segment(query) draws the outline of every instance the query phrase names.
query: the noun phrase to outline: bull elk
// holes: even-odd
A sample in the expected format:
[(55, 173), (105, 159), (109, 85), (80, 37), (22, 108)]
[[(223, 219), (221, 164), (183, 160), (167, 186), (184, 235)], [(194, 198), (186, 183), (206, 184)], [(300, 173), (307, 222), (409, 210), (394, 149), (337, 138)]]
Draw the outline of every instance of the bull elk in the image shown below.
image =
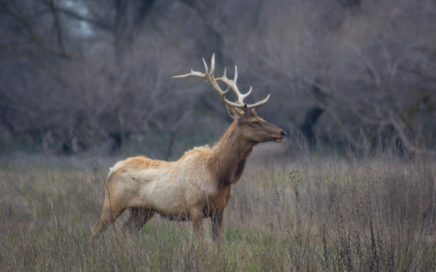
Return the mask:
[[(131, 157), (116, 163), (110, 170), (108, 177), (101, 217), (93, 227), (90, 242), (91, 246), (99, 235), (127, 209), (130, 211), (130, 216), (122, 227), (123, 232), (133, 233), (141, 229), (152, 216), (157, 213), (170, 219), (192, 221), (194, 233), (203, 238), (203, 219), (210, 217), (212, 225), (212, 234), (215, 241), (220, 241), (224, 210), (229, 202), (232, 192), (232, 187), (241, 177), (248, 157), (256, 144), (269, 141), (281, 142), (286, 134), (284, 130), (267, 122), (256, 114), (255, 108), (267, 103), (270, 95), (255, 104), (247, 104), (243, 101), (252, 91), (251, 87), (245, 94), (241, 93), (237, 86), (237, 65), (233, 79), (228, 78), (225, 71), (222, 77), (215, 77), (215, 60), (213, 54), (209, 68), (203, 58), (205, 72), (192, 71), (187, 74), (175, 76), (173, 78), (200, 77), (210, 83), (225, 104), (228, 112), (234, 120), (222, 137), (213, 147), (206, 146), (196, 147), (186, 152), (179, 160), (170, 162), (150, 159), (144, 156)], [(237, 101), (229, 101), (226, 96), (230, 89), (236, 95)], [(220, 85), (226, 85), (225, 90)]]

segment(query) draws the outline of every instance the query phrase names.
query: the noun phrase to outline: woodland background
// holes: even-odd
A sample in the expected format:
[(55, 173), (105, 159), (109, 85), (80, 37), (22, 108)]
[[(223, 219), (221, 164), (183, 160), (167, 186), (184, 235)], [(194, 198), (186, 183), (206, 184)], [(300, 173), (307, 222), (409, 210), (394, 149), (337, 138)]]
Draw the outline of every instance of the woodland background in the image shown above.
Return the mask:
[(196, 1), (192, 0), (93, 0), (30, 0), (10, 1), (0, 0), (0, 153), (20, 151), (63, 155), (85, 153), (99, 154), (126, 153), (142, 153), (163, 158), (176, 158), (186, 149), (198, 144), (213, 143), (231, 122), (224, 107), (210, 86), (198, 79), (171, 79), (170, 76), (187, 72), (191, 68), (202, 70), (201, 57), (209, 59), (214, 51), (217, 58), (218, 72), (237, 63), (239, 70), (239, 86), (244, 90), (253, 84), (254, 90), (251, 99), (258, 100), (271, 92), (271, 100), (259, 110), (260, 115), (290, 132), (289, 150), (354, 151), (359, 154), (382, 150), (406, 156), (434, 151), (436, 139), (436, 2), (432, 0), (313, 0), (309, 1), (283, 0)]

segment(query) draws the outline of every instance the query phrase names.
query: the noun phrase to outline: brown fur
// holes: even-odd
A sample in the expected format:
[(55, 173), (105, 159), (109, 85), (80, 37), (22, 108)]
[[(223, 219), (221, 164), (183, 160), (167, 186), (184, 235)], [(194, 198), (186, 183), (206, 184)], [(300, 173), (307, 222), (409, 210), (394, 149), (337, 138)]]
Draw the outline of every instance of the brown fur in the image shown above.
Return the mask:
[[(214, 146), (207, 162), (208, 169), (221, 185), (235, 184), (242, 174), (244, 169), (245, 163), (239, 164), (245, 161), (255, 144), (245, 141), (242, 137), (240, 129), (235, 120), (226, 132), (215, 146)], [(239, 167), (238, 176), (235, 175)]]

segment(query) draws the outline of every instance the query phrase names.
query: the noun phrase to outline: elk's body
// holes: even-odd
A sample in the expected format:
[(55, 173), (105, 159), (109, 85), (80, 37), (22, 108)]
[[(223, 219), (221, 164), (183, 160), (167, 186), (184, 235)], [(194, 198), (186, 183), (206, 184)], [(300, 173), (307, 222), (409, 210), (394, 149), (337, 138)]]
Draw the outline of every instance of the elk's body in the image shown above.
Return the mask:
[[(269, 141), (281, 141), (284, 135), (284, 131), (260, 118), (252, 108), (257, 107), (265, 102), (269, 98), (252, 105), (243, 104), (243, 98), (249, 94), (241, 95), (236, 85), (236, 75), (234, 80), (230, 80), (225, 76), (215, 79), (213, 75), (214, 67), (214, 61), (212, 57), (210, 73), (205, 65), (206, 73), (192, 72), (184, 76), (197, 76), (206, 78), (218, 92), (227, 106), (230, 115), (235, 119), (221, 139), (212, 147), (207, 146), (197, 147), (185, 153), (179, 160), (171, 162), (150, 159), (144, 156), (132, 157), (117, 163), (110, 169), (101, 219), (93, 226), (91, 242), (126, 209), (130, 209), (130, 217), (123, 226), (123, 230), (127, 232), (134, 232), (138, 230), (156, 213), (171, 219), (184, 220), (191, 220), (195, 231), (201, 236), (203, 232), (202, 220), (211, 216), (213, 239), (219, 238), (222, 225), (223, 212), (230, 200), (232, 192), (231, 186), (242, 176), (246, 160), (253, 148), (257, 143)], [(237, 103), (228, 101), (223, 95), (231, 88), (239, 98)], [(229, 87), (224, 91), (218, 86), (217, 81), (225, 82)]]

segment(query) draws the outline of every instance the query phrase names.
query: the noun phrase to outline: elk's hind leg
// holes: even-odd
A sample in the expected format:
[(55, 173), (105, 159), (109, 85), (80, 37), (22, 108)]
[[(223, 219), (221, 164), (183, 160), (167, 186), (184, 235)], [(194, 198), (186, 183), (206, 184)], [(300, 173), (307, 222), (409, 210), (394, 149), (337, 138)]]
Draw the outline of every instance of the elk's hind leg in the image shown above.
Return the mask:
[(102, 214), (100, 220), (95, 223), (92, 229), (92, 232), (91, 237), (89, 241), (89, 246), (92, 246), (98, 237), (108, 226), (114, 222), (125, 209), (125, 207), (116, 201), (110, 201), (108, 197), (106, 197), (103, 205), (103, 209)]
[(123, 233), (128, 234), (133, 234), (140, 230), (153, 216), (155, 212), (150, 209), (146, 208), (144, 208), (133, 207), (129, 209), (130, 211), (130, 216), (126, 222), (124, 224), (122, 228)]

